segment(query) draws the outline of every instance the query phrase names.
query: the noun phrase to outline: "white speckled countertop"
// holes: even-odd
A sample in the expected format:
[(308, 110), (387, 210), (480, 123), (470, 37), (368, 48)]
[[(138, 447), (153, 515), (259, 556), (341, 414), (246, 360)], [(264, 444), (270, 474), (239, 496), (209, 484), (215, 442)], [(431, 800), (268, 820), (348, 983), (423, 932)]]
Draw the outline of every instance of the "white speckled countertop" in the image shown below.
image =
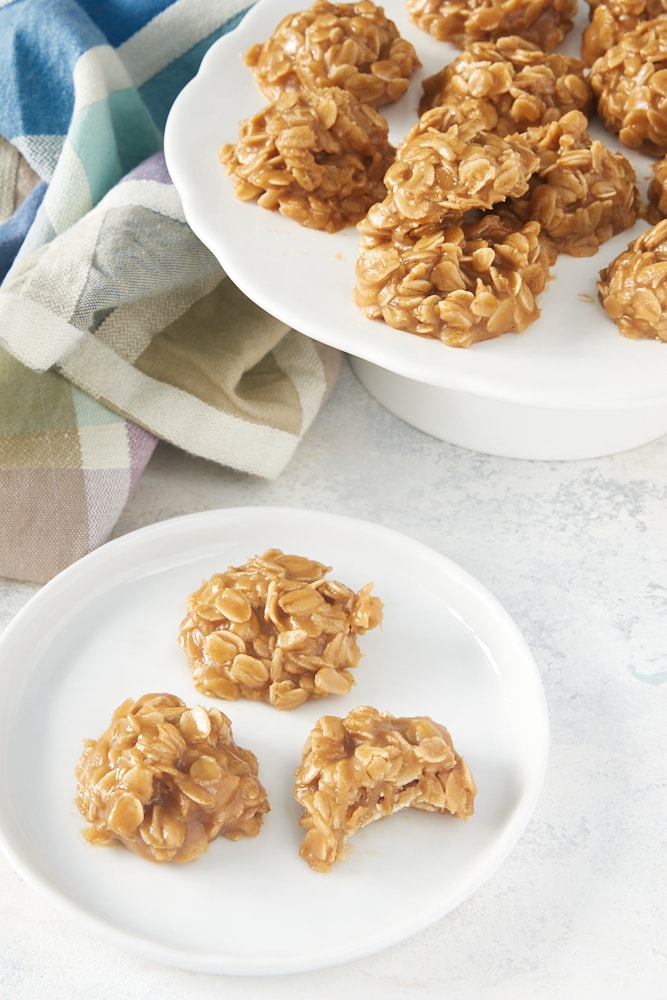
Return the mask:
[[(371, 400), (345, 365), (333, 394), (281, 479), (267, 483), (159, 446), (117, 526), (118, 535), (171, 516), (218, 507), (263, 504), (313, 508), (382, 523), (430, 545), (464, 567), (498, 598), (518, 624), (534, 653), (545, 687), (551, 719), (551, 752), (542, 798), (531, 823), (506, 862), (468, 901), (428, 930), (386, 952), (339, 967), (287, 977), (247, 978), (208, 976), (150, 964), (95, 939), (45, 903), (0, 856), (0, 994), (1, 1000), (104, 1000), (122, 995), (130, 1000), (230, 997), (237, 998), (455, 998), (459, 1000), (627, 1000), (663, 1000), (667, 995), (667, 461), (667, 438), (618, 456), (569, 463), (516, 461), (463, 451), (410, 428)], [(38, 588), (0, 580), (0, 630)]]

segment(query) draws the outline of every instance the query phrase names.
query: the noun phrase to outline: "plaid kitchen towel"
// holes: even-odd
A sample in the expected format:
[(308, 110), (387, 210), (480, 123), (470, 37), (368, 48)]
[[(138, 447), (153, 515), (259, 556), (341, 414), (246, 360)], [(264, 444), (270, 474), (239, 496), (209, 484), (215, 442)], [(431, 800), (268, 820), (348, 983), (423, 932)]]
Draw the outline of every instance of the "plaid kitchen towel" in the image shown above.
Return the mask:
[(0, 507), (0, 575), (41, 583), (106, 539), (159, 439), (237, 470), (264, 477), (279, 476), (326, 397), (336, 376), (338, 356), (268, 316), (240, 293), (188, 227), (161, 153), (163, 130), (172, 101), (197, 70), (206, 48), (244, 16), (245, 0), (0, 0)]

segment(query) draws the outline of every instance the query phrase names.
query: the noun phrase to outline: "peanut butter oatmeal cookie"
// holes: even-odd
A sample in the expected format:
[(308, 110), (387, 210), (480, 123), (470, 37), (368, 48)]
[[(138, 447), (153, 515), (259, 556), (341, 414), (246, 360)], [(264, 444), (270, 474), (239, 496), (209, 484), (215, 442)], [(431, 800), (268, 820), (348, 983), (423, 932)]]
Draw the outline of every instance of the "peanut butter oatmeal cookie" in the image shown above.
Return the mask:
[(262, 111), (241, 122), (238, 141), (234, 144), (227, 143), (220, 149), (220, 160), (234, 181), (236, 197), (244, 201), (255, 201), (264, 209), (276, 211), (306, 227), (332, 232), (354, 225), (364, 216), (370, 206), (386, 194), (383, 178), (395, 152), (389, 141), (387, 122), (379, 113), (347, 92), (336, 88), (322, 88), (314, 91), (287, 92)]
[(393, 328), (440, 340), (448, 346), (463, 347), (507, 333), (524, 331), (539, 315), (538, 299), (545, 287), (555, 255), (541, 239), (539, 222), (523, 223), (508, 210), (495, 210), (474, 221), (463, 221), (423, 230), (413, 245), (386, 240), (361, 249), (356, 266), (355, 302), (369, 319), (381, 319)]
[(398, 100), (407, 90), (413, 73), (421, 64), (411, 43), (401, 37), (394, 22), (385, 15), (384, 9), (367, 0), (344, 4), (331, 3), (326, 0), (319, 0), (307, 9), (287, 16), (280, 22), (272, 35), (266, 42), (253, 45), (245, 55), (245, 62), (252, 70), (260, 90), (271, 101), (276, 100), (286, 91), (335, 86), (350, 92), (360, 101), (376, 107)]
[(548, 125), (527, 130), (524, 134), (540, 159), (540, 166), (532, 178), (528, 192), (520, 198), (512, 198), (512, 206), (521, 219), (538, 221), (543, 233), (553, 244), (557, 251), (580, 257), (593, 256), (604, 242), (635, 224), (639, 214), (639, 196), (634, 168), (622, 153), (614, 153), (600, 141), (592, 139), (588, 132), (588, 121), (582, 113), (573, 111)]
[(331, 568), (314, 560), (272, 549), (240, 566), (215, 574), (189, 597), (178, 640), (185, 653), (198, 691), (228, 700), (242, 698), (267, 702), (280, 709), (290, 710), (310, 699), (348, 693), (354, 682), (351, 671), (362, 657), (357, 638), (380, 624), (382, 617), (382, 601), (371, 594), (371, 582), (357, 592), (339, 582), (325, 578)]
[(552, 52), (548, 53), (516, 36), (510, 36), (491, 42), (472, 42), (456, 59), (422, 82), (423, 93), (419, 106), (420, 114), (438, 105), (450, 111), (452, 121), (462, 122), (472, 117), (481, 118), (487, 130), (501, 136), (523, 131), (528, 127), (547, 124), (574, 108), (588, 114), (592, 105), (592, 91), (585, 75), (583, 61), (575, 57)]
[(634, 339), (644, 338), (667, 341), (667, 219), (663, 219), (631, 242), (626, 249), (601, 271), (597, 287), (600, 301), (608, 315), (613, 319), (622, 335)]
[(77, 789), (76, 804), (90, 825), (83, 834), (90, 843), (107, 846), (118, 842), (142, 857), (155, 862), (189, 862), (205, 851), (210, 843), (220, 835), (232, 840), (258, 835), (269, 806), (266, 793), (258, 778), (258, 766), (254, 754), (234, 743), (229, 719), (216, 709), (188, 708), (180, 698), (170, 694), (147, 694), (135, 701), (128, 699), (115, 710), (109, 727), (97, 740), (85, 740), (83, 753), (76, 767)]
[(488, 209), (511, 196), (518, 197), (527, 190), (530, 178), (539, 165), (539, 161), (526, 140), (519, 134), (503, 137), (488, 131), (483, 120), (472, 118), (464, 122), (452, 122), (450, 111), (437, 107), (422, 115), (397, 147), (394, 161), (387, 170), (384, 180), (387, 191), (387, 212), (397, 213), (410, 225), (438, 224), (455, 213), (462, 213), (472, 209)]
[(300, 823), (305, 831), (300, 850), (301, 857), (316, 871), (326, 872), (345, 857), (346, 845), (350, 837), (365, 825), (407, 808), (452, 815), (465, 820), (473, 814), (476, 786), (465, 760), (456, 753), (448, 729), (426, 716), (399, 717), (365, 706), (353, 709), (345, 718), (325, 715), (313, 728), (303, 749), (302, 761), (295, 773), (295, 799), (304, 808)]
[(573, 28), (578, 0), (407, 0), (408, 11), (413, 22), (419, 27), (440, 41), (448, 41), (462, 48), (476, 41), (494, 40), (504, 36), (518, 36), (527, 41), (536, 44), (545, 51), (553, 50)]
[(653, 19), (667, 13), (667, 0), (604, 0), (594, 4), (589, 2), (590, 9), (590, 20), (582, 32), (581, 53), (582, 59), (587, 66), (591, 66), (594, 61), (619, 42), (624, 34), (633, 30), (641, 22)]
[(597, 111), (605, 125), (627, 148), (658, 157), (667, 153), (667, 15), (638, 23), (634, 29), (623, 34), (619, 41), (593, 62), (590, 72), (590, 82), (597, 100)]

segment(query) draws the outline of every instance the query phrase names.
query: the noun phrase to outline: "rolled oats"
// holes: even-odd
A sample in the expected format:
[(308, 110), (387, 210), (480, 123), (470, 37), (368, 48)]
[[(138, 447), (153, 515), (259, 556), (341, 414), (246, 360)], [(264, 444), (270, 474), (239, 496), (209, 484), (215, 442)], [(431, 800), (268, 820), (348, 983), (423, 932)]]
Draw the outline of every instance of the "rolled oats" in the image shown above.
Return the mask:
[(656, 18), (667, 12), (666, 0), (604, 0), (594, 4), (589, 1), (590, 19), (582, 33), (581, 56), (587, 66), (591, 66), (593, 62), (620, 41), (623, 35), (635, 29), (639, 23)]
[(265, 790), (258, 779), (258, 765), (253, 753), (235, 744), (229, 719), (217, 709), (188, 708), (178, 696), (164, 694), (147, 694), (135, 701), (127, 699), (116, 709), (108, 728), (97, 740), (88, 739), (76, 768), (77, 789), (76, 804), (89, 825), (83, 834), (90, 843), (100, 845), (120, 843), (138, 855), (155, 862), (188, 862), (199, 856), (218, 835), (233, 840), (258, 834), (269, 805)]
[(667, 150), (667, 15), (639, 22), (635, 28), (623, 34), (619, 41), (593, 62), (590, 72), (590, 82), (597, 99), (597, 111), (608, 130), (617, 136), (626, 147), (655, 156), (662, 156)]
[(408, 12), (414, 23), (437, 39), (450, 42), (463, 49), (472, 42), (493, 40), (506, 36), (518, 36), (527, 41), (535, 44), (545, 51), (553, 50), (573, 28), (578, 0), (407, 0)]
[(548, 53), (516, 36), (510, 36), (491, 42), (472, 42), (458, 57), (422, 82), (423, 93), (419, 106), (420, 114), (436, 106), (445, 107), (451, 114), (451, 121), (463, 122), (473, 117), (482, 119), (486, 130), (504, 136), (556, 120), (568, 111), (576, 109), (588, 113), (592, 105), (592, 91), (585, 75), (582, 59), (557, 53)]
[(555, 255), (540, 239), (540, 225), (536, 222), (523, 223), (509, 211), (497, 209), (475, 221), (433, 227), (418, 238), (412, 246), (388, 240), (361, 249), (356, 268), (355, 302), (369, 319), (382, 319), (391, 327), (423, 336), (435, 338), (452, 347), (463, 347), (510, 332), (522, 332), (539, 314), (538, 299), (546, 284)]
[(368, 706), (354, 708), (345, 718), (324, 715), (313, 727), (304, 746), (301, 762), (295, 772), (295, 798), (303, 809), (300, 823), (305, 831), (300, 849), (300, 856), (316, 871), (325, 872), (345, 857), (346, 845), (351, 836), (365, 825), (407, 808), (452, 815), (465, 820), (473, 814), (476, 786), (465, 760), (456, 753), (448, 729), (426, 716), (397, 717)]
[(398, 145), (395, 158), (384, 177), (387, 194), (384, 204), (377, 204), (370, 209), (376, 224), (386, 212), (391, 219), (402, 218), (408, 227), (437, 224), (454, 214), (477, 208), (488, 209), (510, 196), (519, 196), (527, 190), (530, 178), (540, 162), (524, 138), (519, 134), (503, 137), (487, 131), (481, 118), (472, 118), (464, 122), (452, 122), (449, 110), (437, 107), (424, 113)]
[[(324, 578), (331, 568), (313, 560), (272, 549), (240, 566), (230, 567), (207, 580), (187, 600), (187, 614), (180, 626), (178, 642), (185, 652), (196, 689), (206, 694), (229, 700), (241, 698), (268, 702), (280, 709), (290, 710), (310, 699), (348, 693), (354, 682), (351, 671), (362, 657), (357, 638), (380, 624), (382, 617), (382, 601), (371, 594), (372, 584), (367, 584), (357, 592), (338, 582)], [(248, 614), (238, 615), (235, 610), (248, 607)]]
[(630, 243), (625, 251), (620, 254), (606, 267), (600, 271), (600, 279), (597, 284), (599, 299), (608, 315), (613, 319), (622, 335), (634, 339), (644, 338), (667, 341), (667, 219), (663, 219)]
[(359, 100), (375, 107), (398, 100), (407, 90), (413, 73), (421, 64), (411, 43), (401, 37), (394, 22), (385, 15), (384, 9), (367, 0), (344, 4), (331, 3), (326, 0), (317, 0), (308, 9), (285, 16), (266, 42), (253, 45), (245, 55), (246, 64), (251, 68), (261, 92), (271, 101), (276, 100), (286, 91), (332, 86), (347, 90)]
[(639, 196), (634, 169), (622, 153), (612, 153), (600, 140), (593, 140), (588, 132), (588, 120), (581, 112), (573, 111), (548, 125), (529, 129), (523, 133), (540, 160), (540, 166), (532, 179), (529, 190), (522, 198), (512, 198), (513, 208), (524, 221), (533, 220), (539, 222), (543, 233), (553, 244), (557, 251), (580, 257), (593, 256), (604, 242), (635, 224), (639, 214)]
[(238, 142), (224, 144), (220, 151), (220, 160), (234, 181), (236, 197), (245, 201), (255, 201), (263, 208), (277, 211), (306, 227), (333, 232), (355, 224), (364, 216), (370, 206), (385, 195), (383, 176), (393, 158), (394, 150), (388, 139), (387, 121), (368, 104), (363, 104), (348, 92), (337, 88), (325, 87), (316, 90), (286, 92), (266, 108), (241, 122)]

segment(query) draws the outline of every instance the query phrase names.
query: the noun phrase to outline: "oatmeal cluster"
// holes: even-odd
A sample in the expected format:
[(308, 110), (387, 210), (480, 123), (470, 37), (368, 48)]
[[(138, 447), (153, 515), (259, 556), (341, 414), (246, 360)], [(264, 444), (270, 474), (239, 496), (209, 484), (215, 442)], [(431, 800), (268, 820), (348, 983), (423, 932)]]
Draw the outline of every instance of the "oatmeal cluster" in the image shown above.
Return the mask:
[(343, 859), (349, 838), (362, 827), (407, 808), (449, 814), (465, 820), (473, 814), (476, 786), (465, 760), (456, 753), (448, 729), (426, 716), (398, 717), (363, 705), (354, 709), (344, 717), (324, 716), (313, 727), (304, 746), (301, 763), (295, 773), (295, 799), (304, 808), (300, 822), (305, 831), (299, 853), (314, 870), (324, 872)]
[(424, 113), (397, 148), (395, 159), (385, 174), (386, 204), (373, 209), (376, 214), (385, 213), (401, 218), (407, 226), (442, 223), (454, 213), (463, 213), (470, 209), (488, 209), (509, 197), (522, 195), (528, 187), (529, 178), (538, 166), (538, 159), (525, 138), (518, 134), (503, 137), (487, 130), (482, 119), (474, 117), (460, 123), (452, 121), (448, 109), (437, 107)]
[(372, 583), (356, 591), (326, 576), (331, 568), (314, 560), (272, 549), (240, 566), (212, 575), (187, 601), (187, 614), (180, 627), (179, 642), (187, 657), (195, 687), (202, 693), (228, 700), (242, 698), (268, 702), (279, 709), (290, 710), (311, 699), (349, 692), (354, 682), (351, 671), (362, 657), (357, 638), (381, 623), (383, 602), (372, 594)]
[(592, 139), (588, 131), (588, 120), (581, 112), (573, 111), (548, 125), (530, 129), (525, 133), (539, 158), (540, 164), (525, 195), (513, 200), (513, 207), (521, 219), (539, 222), (544, 239), (548, 239), (558, 252), (581, 257), (594, 255), (603, 243), (634, 225), (639, 215), (639, 197), (634, 170), (624, 154), (614, 153), (600, 141)]
[(622, 336), (635, 339), (644, 338), (667, 342), (667, 217), (663, 219), (629, 243), (628, 248), (620, 254), (606, 267), (601, 270), (598, 285), (599, 299), (607, 313), (616, 323)]
[(667, 14), (649, 20), (639, 21), (635, 27), (620, 36), (619, 40), (593, 62), (590, 71), (590, 80), (596, 99), (598, 112), (608, 130), (617, 135), (626, 147), (659, 157), (667, 151)]
[(108, 729), (96, 740), (85, 740), (83, 753), (76, 767), (77, 806), (90, 825), (84, 834), (89, 842), (100, 845), (120, 843), (135, 853), (153, 862), (189, 862), (205, 851), (211, 841), (220, 835), (233, 840), (258, 835), (269, 806), (266, 793), (258, 778), (258, 766), (254, 753), (235, 744), (229, 719), (215, 708), (188, 708), (180, 698), (170, 694), (147, 694), (136, 701), (126, 700), (115, 711)]
[(383, 241), (361, 250), (357, 266), (356, 302), (369, 319), (382, 319), (393, 328), (436, 339), (454, 347), (463, 347), (510, 332), (522, 332), (539, 314), (537, 300), (544, 288), (548, 277), (550, 254), (539, 238), (539, 224), (531, 222), (524, 224), (509, 212), (487, 213), (480, 220), (436, 227), (410, 244)]
[(464, 122), (471, 117), (481, 118), (487, 131), (504, 136), (556, 120), (569, 111), (578, 110), (588, 114), (592, 105), (592, 93), (582, 60), (576, 57), (545, 51), (517, 36), (508, 36), (493, 42), (472, 42), (453, 61), (422, 81), (422, 95), (419, 105), (420, 114), (434, 107), (445, 107), (454, 121)]
[(591, 66), (596, 60), (621, 41), (624, 35), (634, 31), (640, 23), (662, 16), (666, 11), (663, 0), (600, 0), (596, 2), (588, 0), (590, 19), (582, 33), (581, 56), (587, 66)]
[(577, 0), (407, 0), (407, 8), (411, 18), (416, 25), (439, 40), (449, 42), (463, 49), (476, 41), (492, 41), (509, 36), (518, 36), (546, 51), (554, 50), (574, 27), (574, 19), (577, 9)]
[(333, 232), (355, 224), (363, 217), (373, 203), (385, 195), (384, 175), (393, 158), (394, 149), (389, 142), (387, 122), (374, 108), (359, 101), (346, 91), (336, 88), (325, 87), (315, 90), (286, 92), (270, 105), (241, 123), (237, 143), (222, 145), (219, 158), (233, 179), (236, 197), (245, 201), (255, 201), (263, 208), (277, 211), (305, 227)]
[(394, 22), (387, 17), (383, 8), (367, 0), (345, 4), (330, 3), (326, 0), (318, 0), (307, 9), (288, 15), (279, 23), (268, 40), (254, 45), (245, 53), (245, 63), (252, 70), (259, 89), (270, 100), (276, 100), (284, 91), (316, 89), (323, 86), (342, 88), (362, 102), (376, 107), (396, 101), (407, 91), (413, 72), (421, 65), (413, 45), (401, 37)]

